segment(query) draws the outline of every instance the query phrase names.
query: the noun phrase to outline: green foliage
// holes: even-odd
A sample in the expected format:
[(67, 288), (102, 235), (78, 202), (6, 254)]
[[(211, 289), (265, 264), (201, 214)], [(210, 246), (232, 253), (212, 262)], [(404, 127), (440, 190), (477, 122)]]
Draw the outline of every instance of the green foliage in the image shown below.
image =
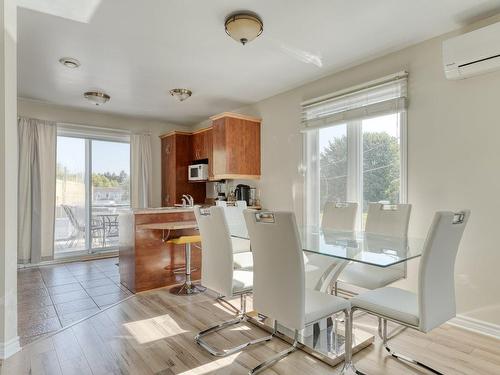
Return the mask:
[(118, 186), (118, 182), (116, 180), (112, 180), (102, 174), (98, 174), (94, 173), (92, 175), (92, 183), (94, 187), (116, 187)]
[[(369, 132), (363, 134), (363, 171), (364, 203), (382, 201), (399, 202), (400, 170), (400, 159), (398, 139), (384, 132)], [(348, 168), (347, 161), (347, 136), (335, 138), (320, 155), (320, 189), (321, 193), (320, 202), (322, 208), (326, 201), (346, 201)]]
[(120, 174), (106, 172), (102, 174), (100, 173), (92, 173), (92, 183), (94, 187), (115, 187), (122, 186), (128, 188), (129, 182), (129, 176), (125, 171), (121, 171)]

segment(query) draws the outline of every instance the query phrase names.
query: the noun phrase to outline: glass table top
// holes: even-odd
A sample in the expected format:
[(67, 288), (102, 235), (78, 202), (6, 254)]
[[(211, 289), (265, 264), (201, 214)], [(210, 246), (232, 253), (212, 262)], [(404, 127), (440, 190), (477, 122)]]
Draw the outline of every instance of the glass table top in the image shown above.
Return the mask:
[[(422, 253), (425, 240), (421, 238), (403, 238), (386, 236), (363, 232), (352, 232), (328, 230), (315, 227), (298, 227), (303, 251), (355, 262), (363, 263), (380, 267), (388, 267), (420, 257)], [(239, 238), (249, 239), (248, 233), (244, 225), (229, 225), (231, 236)]]

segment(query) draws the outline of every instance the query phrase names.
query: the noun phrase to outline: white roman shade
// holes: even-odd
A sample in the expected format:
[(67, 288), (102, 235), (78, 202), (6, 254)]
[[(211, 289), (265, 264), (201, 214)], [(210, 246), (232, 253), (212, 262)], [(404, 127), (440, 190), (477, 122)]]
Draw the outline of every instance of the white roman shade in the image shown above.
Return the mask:
[(407, 108), (407, 72), (401, 72), (386, 77), (334, 93), (302, 103), (302, 121), (303, 131), (327, 127), (344, 123), (355, 120), (361, 120), (393, 113), (401, 112)]

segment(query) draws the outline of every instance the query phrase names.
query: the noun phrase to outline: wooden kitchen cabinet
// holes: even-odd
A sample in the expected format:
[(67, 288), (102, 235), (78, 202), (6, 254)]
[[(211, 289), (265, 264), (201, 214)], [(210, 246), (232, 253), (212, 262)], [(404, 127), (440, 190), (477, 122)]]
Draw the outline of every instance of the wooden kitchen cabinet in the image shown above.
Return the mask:
[(210, 155), (212, 147), (212, 128), (205, 128), (207, 129), (202, 129), (193, 133), (192, 136), (192, 160), (194, 161), (208, 159), (212, 156)]
[(260, 137), (260, 128), (261, 120), (257, 118), (226, 112), (211, 118), (213, 126), (193, 132), (182, 132), (176, 131), (160, 136), (162, 144), (162, 206), (171, 206), (180, 202), (183, 194), (191, 194), (197, 203), (204, 203), (206, 197), (205, 182), (188, 182), (188, 165), (202, 161), (208, 161), (208, 170), (209, 180), (214, 181), (225, 179), (259, 179), (261, 174)]
[(172, 132), (161, 136), (161, 158), (162, 202), (162, 206), (170, 206), (181, 203), (183, 194), (188, 194), (192, 195), (196, 203), (204, 203), (206, 195), (205, 185), (198, 183), (190, 183), (188, 180), (188, 166), (192, 160), (192, 137), (191, 133), (183, 132)]
[(211, 162), (213, 170), (213, 175), (212, 179), (216, 180), (221, 179), (259, 179), (261, 174), (261, 165), (260, 128), (261, 120), (257, 118), (231, 113), (223, 113), (212, 118), (212, 155)]

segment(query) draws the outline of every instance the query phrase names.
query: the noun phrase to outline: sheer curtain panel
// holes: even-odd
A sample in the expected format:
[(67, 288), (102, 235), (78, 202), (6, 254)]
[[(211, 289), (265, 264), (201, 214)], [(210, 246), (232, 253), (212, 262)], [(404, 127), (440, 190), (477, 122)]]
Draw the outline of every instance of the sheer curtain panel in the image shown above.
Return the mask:
[(21, 117), (18, 121), (19, 153), (19, 186), (18, 219), (18, 262), (23, 263), (38, 263), (42, 260), (53, 258), (54, 250), (53, 242), (54, 234), (55, 195), (56, 173), (56, 124), (52, 122)]
[(151, 206), (152, 198), (152, 161), (151, 138), (149, 134), (132, 134), (130, 139), (131, 149), (131, 204), (133, 208), (146, 208)]

